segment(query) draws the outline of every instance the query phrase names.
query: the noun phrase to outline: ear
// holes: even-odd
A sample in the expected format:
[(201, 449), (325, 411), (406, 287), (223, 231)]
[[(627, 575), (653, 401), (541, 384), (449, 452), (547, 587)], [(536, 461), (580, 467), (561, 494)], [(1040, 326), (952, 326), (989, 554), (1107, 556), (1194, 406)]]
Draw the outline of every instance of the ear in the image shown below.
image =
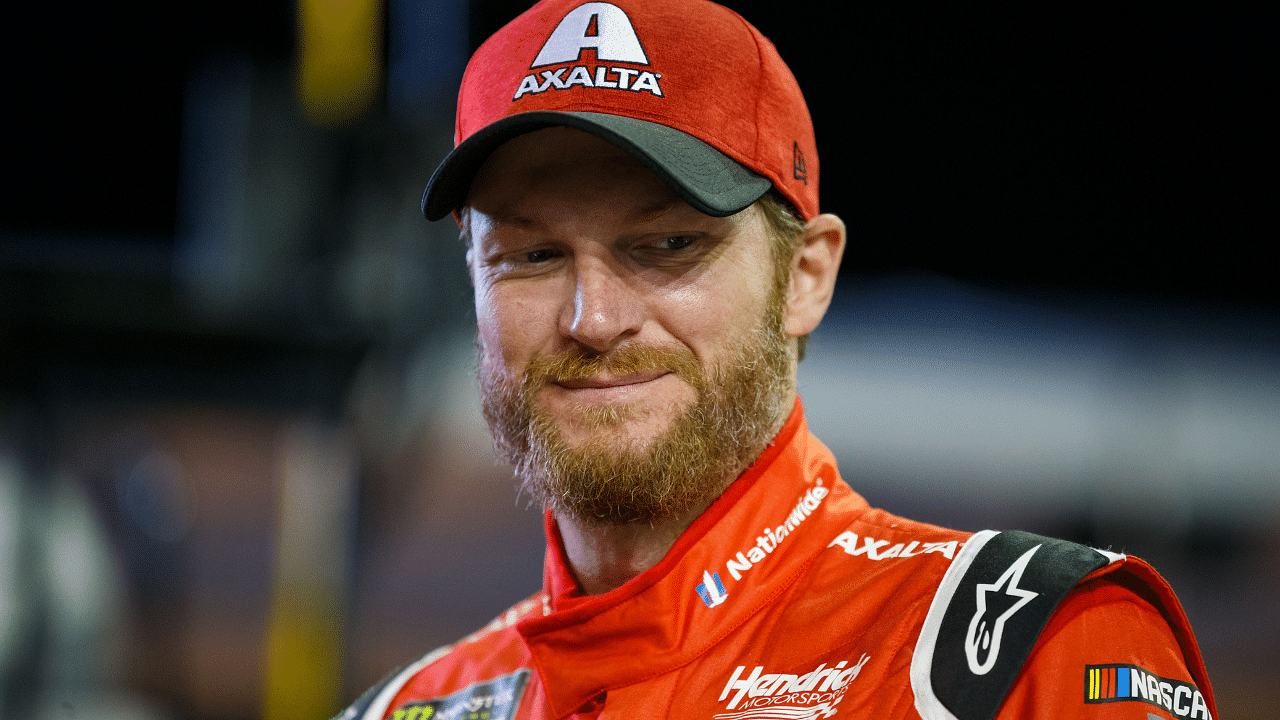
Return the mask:
[(791, 279), (784, 320), (784, 329), (788, 337), (800, 337), (814, 331), (830, 305), (838, 272), (846, 241), (846, 229), (842, 219), (832, 214), (821, 214), (806, 224), (801, 245), (796, 250), (791, 263)]
[(464, 208), (460, 211), (456, 210), (451, 214), (459, 231), (459, 240), (465, 247), (465, 259), (468, 277), (470, 283), (473, 289), (475, 285), (474, 262), (474, 243), (470, 237), (468, 208)]

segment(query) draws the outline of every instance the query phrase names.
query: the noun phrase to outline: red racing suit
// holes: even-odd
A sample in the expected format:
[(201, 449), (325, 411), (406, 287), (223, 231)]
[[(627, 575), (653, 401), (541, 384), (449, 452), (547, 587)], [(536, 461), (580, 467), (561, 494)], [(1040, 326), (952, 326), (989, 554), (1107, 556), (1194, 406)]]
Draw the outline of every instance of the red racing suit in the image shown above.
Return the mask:
[[(799, 403), (773, 445), (686, 531), (659, 564), (609, 594), (583, 597), (567, 565), (555, 522), (548, 516), (544, 588), (469, 637), (430, 654), (372, 690), (340, 717), (403, 720), (691, 719), (696, 720), (971, 718), (1215, 718), (1217, 709), (1191, 628), (1169, 586), (1143, 561), (1027, 534), (966, 533), (915, 522), (872, 508), (840, 479), (832, 453), (808, 432)], [(1007, 536), (1018, 540), (994, 561), (984, 555)], [(1093, 565), (1068, 571), (1063, 557), (1087, 557)]]

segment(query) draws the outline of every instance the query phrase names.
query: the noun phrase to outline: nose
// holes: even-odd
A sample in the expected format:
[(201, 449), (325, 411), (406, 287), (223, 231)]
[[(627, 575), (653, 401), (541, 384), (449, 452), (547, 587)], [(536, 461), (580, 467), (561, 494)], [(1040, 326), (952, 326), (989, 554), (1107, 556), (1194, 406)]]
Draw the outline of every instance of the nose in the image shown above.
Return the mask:
[(572, 304), (566, 304), (561, 320), (562, 333), (584, 346), (598, 352), (605, 352), (640, 332), (644, 317), (644, 305), (638, 292), (628, 284), (626, 277), (606, 259), (580, 255), (575, 260), (575, 272)]

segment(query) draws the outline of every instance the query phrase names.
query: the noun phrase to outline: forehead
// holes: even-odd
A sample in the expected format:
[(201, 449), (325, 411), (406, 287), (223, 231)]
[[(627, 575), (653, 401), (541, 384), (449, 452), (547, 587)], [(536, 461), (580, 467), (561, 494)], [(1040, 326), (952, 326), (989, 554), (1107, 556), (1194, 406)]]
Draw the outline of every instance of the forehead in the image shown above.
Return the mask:
[(502, 216), (514, 214), (530, 204), (545, 207), (549, 205), (578, 206), (600, 204), (656, 211), (686, 204), (656, 175), (629, 153), (607, 141), (585, 132), (567, 127), (552, 127), (518, 136), (496, 149), (476, 173), (467, 200), (467, 206), (491, 215)]

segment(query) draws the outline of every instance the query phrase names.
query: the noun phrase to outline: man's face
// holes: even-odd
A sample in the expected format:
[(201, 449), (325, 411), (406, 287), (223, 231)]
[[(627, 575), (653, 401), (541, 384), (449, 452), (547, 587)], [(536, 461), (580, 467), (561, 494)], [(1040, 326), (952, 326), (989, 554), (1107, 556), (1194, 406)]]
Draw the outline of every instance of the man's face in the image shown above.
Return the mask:
[(698, 509), (713, 498), (762, 451), (785, 418), (794, 396), (794, 362), (780, 325), (785, 276), (779, 279), (765, 222), (755, 206), (728, 218), (711, 218), (691, 208), (629, 154), (589, 134), (566, 128), (552, 128), (516, 137), (498, 149), (478, 173), (468, 198), (469, 264), (475, 289), (481, 381), (486, 415), (500, 450), (514, 463), (531, 494), (554, 508), (584, 519), (611, 522), (659, 519)]

